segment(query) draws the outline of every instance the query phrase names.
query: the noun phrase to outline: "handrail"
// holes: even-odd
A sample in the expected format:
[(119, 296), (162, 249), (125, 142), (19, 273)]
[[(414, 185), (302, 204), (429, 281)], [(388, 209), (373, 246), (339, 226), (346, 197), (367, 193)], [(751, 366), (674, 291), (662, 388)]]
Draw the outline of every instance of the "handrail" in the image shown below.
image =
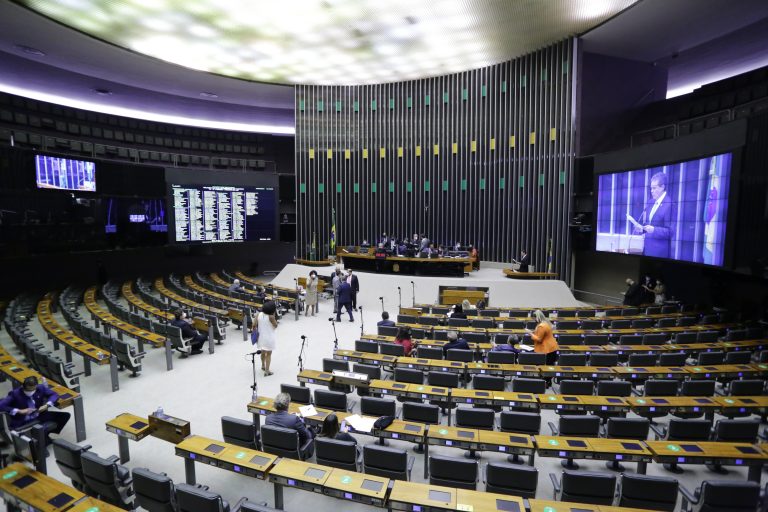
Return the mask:
[(585, 290), (581, 290), (573, 288), (572, 287), (571, 291), (577, 299), (578, 298), (577, 294), (580, 295), (598, 297), (604, 300), (597, 302), (604, 305), (611, 304), (621, 305), (623, 302), (623, 298), (598, 293)]

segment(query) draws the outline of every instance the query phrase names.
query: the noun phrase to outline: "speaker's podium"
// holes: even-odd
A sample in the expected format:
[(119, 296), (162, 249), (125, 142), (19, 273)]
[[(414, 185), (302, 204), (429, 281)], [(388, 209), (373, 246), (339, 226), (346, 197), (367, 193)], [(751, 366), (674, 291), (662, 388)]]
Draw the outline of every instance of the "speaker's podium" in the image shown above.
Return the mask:
[(596, 251), (620, 253), (625, 254), (643, 254), (644, 238), (642, 234), (610, 233), (600, 233), (598, 232), (596, 236)]

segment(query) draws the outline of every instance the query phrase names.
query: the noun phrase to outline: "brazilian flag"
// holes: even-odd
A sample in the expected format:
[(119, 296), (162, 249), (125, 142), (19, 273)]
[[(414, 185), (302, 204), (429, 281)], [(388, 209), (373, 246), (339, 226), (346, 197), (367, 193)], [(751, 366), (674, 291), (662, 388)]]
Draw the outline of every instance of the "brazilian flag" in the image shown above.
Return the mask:
[(332, 222), (330, 234), (330, 238), (329, 247), (331, 255), (335, 255), (336, 249), (336, 224), (335, 209), (332, 209)]

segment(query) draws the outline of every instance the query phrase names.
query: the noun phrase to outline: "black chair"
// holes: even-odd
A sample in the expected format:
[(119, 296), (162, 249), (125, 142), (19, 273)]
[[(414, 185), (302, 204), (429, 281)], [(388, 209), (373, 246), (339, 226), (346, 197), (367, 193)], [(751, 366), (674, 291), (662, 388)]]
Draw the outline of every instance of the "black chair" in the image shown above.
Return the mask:
[(176, 500), (178, 507), (178, 512), (230, 512), (230, 504), (218, 494), (197, 486), (185, 484), (178, 484), (176, 487)]
[(559, 345), (583, 345), (583, 336), (580, 334), (557, 334), (556, 337)]
[(631, 328), (635, 329), (636, 328), (640, 329), (643, 328), (650, 328), (654, 327), (655, 319), (635, 319), (631, 321)]
[[(495, 422), (495, 413), (493, 409), (485, 408), (471, 408), (457, 407), (455, 414), (455, 425), (458, 427), (474, 429), (493, 430)], [(472, 449), (465, 452), (465, 457), (473, 459), (477, 458), (475, 450)]]
[(650, 306), (645, 309), (645, 314), (648, 315), (652, 315), (661, 314), (662, 310), (662, 306)]
[(449, 318), (448, 321), (448, 325), (454, 327), (469, 327), (470, 323), (468, 319), (462, 318)]
[(433, 455), (429, 457), (429, 483), (432, 485), (438, 485), (455, 488), (460, 488), (472, 490), (476, 490), (478, 475), (478, 462), (451, 457)]
[(491, 462), (484, 466), (484, 478), (486, 485), (485, 491), (495, 493), (517, 496), (530, 499), (535, 498), (538, 481), (538, 470), (533, 467), (516, 465), (500, 462)]
[(580, 329), (580, 321), (574, 320), (560, 320), (555, 322), (555, 330), (563, 330)]
[[(586, 330), (594, 330), (603, 328), (603, 320), (582, 320), (581, 323), (581, 329)], [(585, 345), (586, 343), (586, 335), (585, 337)], [(606, 337), (606, 344), (607, 342), (607, 335)], [(599, 336), (605, 336), (603, 335), (596, 335)]]
[(247, 498), (243, 498), (239, 503), (240, 505), (239, 509), (236, 509), (235, 512), (278, 512), (279, 509), (277, 509), (267, 506), (266, 502), (261, 503), (251, 502)]
[(674, 340), (675, 344), (685, 344), (696, 343), (697, 339), (698, 333), (694, 332), (684, 332), (676, 334)]
[[(651, 425), (657, 439), (673, 441), (693, 442), (709, 440), (712, 423), (710, 420), (702, 419), (689, 419), (671, 418), (666, 429), (659, 428)], [(675, 463), (666, 463), (662, 466), (668, 471), (679, 474), (685, 472)]]
[(550, 473), (550, 477), (554, 490), (554, 496), (561, 501), (599, 505), (612, 505), (616, 486), (616, 476), (610, 473), (580, 472), (564, 470), (559, 481), (554, 473)]
[(663, 305), (661, 309), (661, 313), (664, 314), (676, 313), (680, 311), (680, 309), (678, 305)]
[(685, 366), (687, 358), (687, 354), (683, 352), (677, 352), (675, 353), (660, 353), (658, 360), (658, 366), (669, 367), (676, 367)]
[(659, 328), (663, 328), (676, 327), (677, 325), (677, 319), (675, 318), (662, 318), (658, 320), (657, 325)]
[(416, 353), (416, 357), (430, 359), (443, 359), (444, 357), (443, 349), (439, 347), (434, 347), (418, 346)]
[(500, 313), (500, 311), (496, 309), (480, 309), (479, 312), (480, 316), (487, 317), (493, 317), (491, 318), (499, 317)]
[(591, 310), (581, 309), (580, 310), (576, 310), (576, 317), (582, 318), (585, 317), (594, 317), (595, 315), (595, 310)]
[(602, 334), (585, 334), (584, 339), (584, 345), (595, 345), (597, 346), (602, 345), (606, 345), (609, 343), (609, 339), (608, 335)]
[(571, 379), (565, 379), (560, 382), (559, 389), (559, 394), (568, 395), (593, 395), (595, 386), (594, 381)]
[(86, 492), (87, 487), (82, 467), (81, 456), (91, 448), (91, 445), (81, 446), (62, 439), (55, 439), (52, 443), (55, 460), (63, 475), (69, 478), (72, 482), (73, 487), (81, 491)]
[(305, 460), (311, 457), (314, 450), (313, 439), (307, 439), (304, 445), (300, 445), (299, 433), (295, 430), (272, 425), (261, 425), (261, 436), (262, 448), (265, 452), (280, 456), (298, 460)]
[[(408, 421), (412, 421), (430, 424), (439, 424), (440, 407), (436, 405), (411, 402), (404, 402), (402, 409), (402, 419)], [(413, 449), (418, 453), (423, 452), (423, 444), (419, 443)]]
[[(623, 316), (634, 316), (639, 314), (640, 313), (640, 309), (636, 307), (626, 307), (628, 308), (623, 308), (619, 311), (621, 311), (620, 315)], [(611, 316), (613, 315), (608, 315)]]
[[(711, 397), (715, 395), (716, 381), (712, 380), (684, 380), (681, 385), (679, 396), (700, 397)], [(679, 418), (698, 418), (704, 415), (703, 411), (696, 412), (691, 410), (685, 411), (673, 410), (672, 415)]]
[(751, 353), (747, 351), (733, 351), (727, 353), (725, 357), (724, 364), (731, 365), (751, 364)]
[(354, 401), (348, 402), (346, 393), (344, 393), (319, 389), (314, 389), (314, 402), (315, 406), (341, 412), (345, 412), (352, 409)]
[[(606, 423), (605, 434), (605, 438), (630, 439), (643, 441), (647, 440), (650, 428), (650, 420), (646, 418), (620, 418), (609, 418)], [(607, 468), (615, 471), (624, 471), (624, 466), (620, 464), (618, 460), (606, 462)]]
[[(353, 372), (367, 375), (370, 380), (381, 379), (382, 375), (382, 371), (380, 366), (364, 364), (362, 363), (353, 363)], [(365, 386), (357, 386), (356, 389), (358, 396), (369, 396), (369, 389)]]
[[(460, 375), (454, 372), (431, 371), (427, 373), (427, 383), (431, 386), (445, 387), (451, 389), (460, 387)], [(435, 400), (431, 400), (430, 403), (439, 406), (442, 410), (444, 414), (447, 413), (447, 409), (453, 408), (457, 405), (449, 401)]]
[(588, 355), (584, 354), (574, 353), (563, 354), (565, 353), (559, 354), (558, 363), (559, 366), (587, 366)]
[(134, 501), (131, 475), (128, 469), (118, 463), (119, 459), (116, 455), (105, 459), (90, 451), (86, 451), (81, 454), (82, 468), (86, 486), (99, 498), (113, 505), (129, 510), (133, 509)]
[(142, 508), (150, 512), (176, 512), (178, 509), (176, 502), (176, 496), (174, 482), (164, 473), (155, 473), (145, 468), (136, 468), (132, 470), (133, 483), (137, 504)]
[[(597, 383), (597, 396), (623, 397), (627, 397), (631, 395), (632, 390), (632, 386), (631, 382), (620, 380), (604, 380)], [(595, 411), (594, 414), (605, 420), (611, 417), (625, 417), (627, 413), (619, 411)]]
[(733, 330), (728, 330), (728, 331), (725, 337), (725, 341), (742, 341), (747, 339), (748, 331), (745, 329), (735, 329)]
[(610, 323), (610, 329), (627, 329), (631, 328), (631, 325), (632, 321), (630, 320), (612, 320)]
[(383, 355), (387, 355), (396, 356), (400, 357), (405, 355), (404, 346), (399, 344), (391, 343), (379, 343), (380, 353)]
[(357, 462), (358, 458), (357, 443), (350, 441), (345, 441), (322, 437), (315, 438), (315, 454), (317, 463), (323, 465), (344, 469), (350, 471), (357, 472)]
[[(719, 442), (744, 443), (756, 443), (758, 436), (760, 424), (760, 420), (735, 420), (727, 419), (717, 421), (713, 430), (712, 437), (712, 441)], [(726, 474), (729, 472), (719, 464), (707, 464), (707, 467), (712, 471), (722, 474)]]
[[(600, 418), (596, 416), (566, 415), (562, 415), (559, 419), (559, 424), (557, 428), (553, 422), (548, 423), (553, 436), (588, 437), (598, 437), (600, 429)], [(579, 465), (574, 462), (572, 458), (567, 458), (561, 461), (562, 466), (569, 469), (578, 469)]]
[(589, 359), (589, 366), (605, 367), (609, 367), (618, 366), (619, 358), (618, 354), (602, 353), (591, 353)]
[(251, 421), (227, 416), (223, 416), (221, 419), (222, 432), (224, 441), (228, 443), (233, 444), (247, 448), (257, 450), (259, 449), (258, 434), (258, 430), (255, 424)]
[(419, 317), (419, 322), (421, 325), (425, 325), (434, 326), (439, 325), (441, 318), (439, 317), (435, 317), (421, 316), (423, 317)]
[(513, 320), (506, 320), (502, 322), (503, 328), (504, 329), (521, 329), (525, 328), (525, 321)]
[(546, 354), (534, 352), (522, 352), (518, 354), (518, 364), (525, 365), (542, 365), (546, 364)]
[(408, 456), (405, 450), (396, 449), (384, 447), (373, 444), (368, 444), (363, 447), (363, 472), (367, 474), (398, 480), (406, 481), (410, 480), (410, 476), (414, 461), (414, 458)]
[(696, 364), (701, 366), (710, 365), (719, 365), (724, 364), (725, 358), (725, 353), (722, 351), (712, 351), (710, 352), (700, 352), (698, 355)]
[(484, 332), (466, 332), (461, 335), (468, 343), (489, 343), (489, 336)]
[(361, 414), (369, 416), (396, 416), (397, 405), (396, 401), (382, 398), (368, 397), (362, 397), (360, 402)]
[[(349, 362), (330, 358), (323, 358), (322, 367), (323, 372), (331, 373), (336, 370), (347, 372), (349, 371)], [(331, 383), (328, 387), (329, 390), (344, 393), (351, 393), (351, 386), (344, 384), (339, 384)]]
[[(541, 426), (541, 417), (539, 413), (534, 412), (512, 411), (502, 411), (499, 416), (499, 430), (503, 432), (523, 434), (529, 436), (539, 435)], [(511, 454), (507, 460), (512, 463), (521, 463), (522, 459), (516, 454)], [(533, 455), (530, 456), (532, 461)]]
[(732, 396), (759, 396), (765, 394), (765, 381), (758, 379), (738, 379), (730, 382), (728, 386), (728, 394)]
[(618, 506), (639, 509), (674, 512), (676, 506), (679, 487), (678, 481), (674, 478), (639, 475), (625, 473), (621, 476)]
[(375, 341), (365, 340), (355, 340), (355, 350), (360, 352), (371, 353), (379, 353), (379, 343)]
[(512, 378), (511, 383), (511, 391), (516, 392), (523, 393), (542, 394), (546, 392), (547, 383), (544, 379), (524, 378)]
[(665, 344), (668, 338), (668, 335), (663, 333), (655, 333), (653, 334), (644, 334), (642, 344), (645, 345), (661, 345)]
[(417, 369), (400, 368), (395, 368), (394, 375), (394, 380), (398, 382), (412, 383), (417, 384), (423, 384), (424, 376), (422, 371)]
[(309, 388), (296, 385), (286, 384), (280, 384), (280, 391), (289, 395), (291, 399), (291, 402), (306, 405), (311, 404), (311, 392)]
[(486, 354), (486, 360), (488, 363), (503, 364), (516, 364), (516, 353), (511, 351), (492, 350)]
[(627, 363), (629, 367), (641, 367), (656, 366), (658, 361), (658, 356), (655, 354), (643, 354), (635, 353), (630, 355)]
[[(649, 379), (645, 381), (643, 388), (643, 394), (646, 396), (658, 396), (662, 397), (667, 396), (676, 396), (678, 393), (678, 382), (674, 380), (658, 379)], [(638, 415), (653, 421), (653, 418), (666, 416), (668, 412), (659, 410), (651, 410), (649, 407), (635, 411)]]
[(458, 361), (465, 362), (469, 363), (474, 361), (474, 351), (467, 349), (449, 349), (446, 353), (446, 359), (450, 361)]
[(752, 512), (759, 509), (761, 485), (751, 481), (735, 481), (731, 480), (719, 481), (712, 481), (708, 480), (703, 482), (701, 487), (696, 489), (693, 493), (681, 485), (682, 503), (681, 512), (690, 512), (694, 510), (694, 505), (699, 512)]
[(716, 331), (704, 331), (702, 332), (698, 332), (696, 339), (697, 343), (706, 343), (717, 342), (720, 334)]
[(473, 319), (471, 322), (471, 326), (474, 328), (487, 329), (496, 328), (496, 322), (491, 319)]
[(473, 388), (477, 390), (481, 390), (504, 391), (506, 382), (504, 378), (500, 376), (480, 375), (475, 375), (473, 378)]
[(127, 342), (113, 337), (111, 345), (111, 351), (116, 357), (120, 371), (126, 368), (131, 372), (131, 377), (136, 377), (142, 369), (141, 361), (147, 353), (145, 351), (138, 352)]
[(677, 326), (682, 327), (688, 327), (693, 326), (697, 324), (697, 320), (696, 317), (680, 317), (677, 321)]

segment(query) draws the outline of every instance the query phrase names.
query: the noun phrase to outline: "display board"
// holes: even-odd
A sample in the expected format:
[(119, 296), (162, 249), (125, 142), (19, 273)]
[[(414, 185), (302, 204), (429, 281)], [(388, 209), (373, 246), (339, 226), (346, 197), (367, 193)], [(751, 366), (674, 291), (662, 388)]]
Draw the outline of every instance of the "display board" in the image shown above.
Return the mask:
[(91, 192), (96, 192), (96, 172), (95, 163), (91, 161), (85, 161), (46, 155), (35, 155), (36, 184), (38, 188)]

